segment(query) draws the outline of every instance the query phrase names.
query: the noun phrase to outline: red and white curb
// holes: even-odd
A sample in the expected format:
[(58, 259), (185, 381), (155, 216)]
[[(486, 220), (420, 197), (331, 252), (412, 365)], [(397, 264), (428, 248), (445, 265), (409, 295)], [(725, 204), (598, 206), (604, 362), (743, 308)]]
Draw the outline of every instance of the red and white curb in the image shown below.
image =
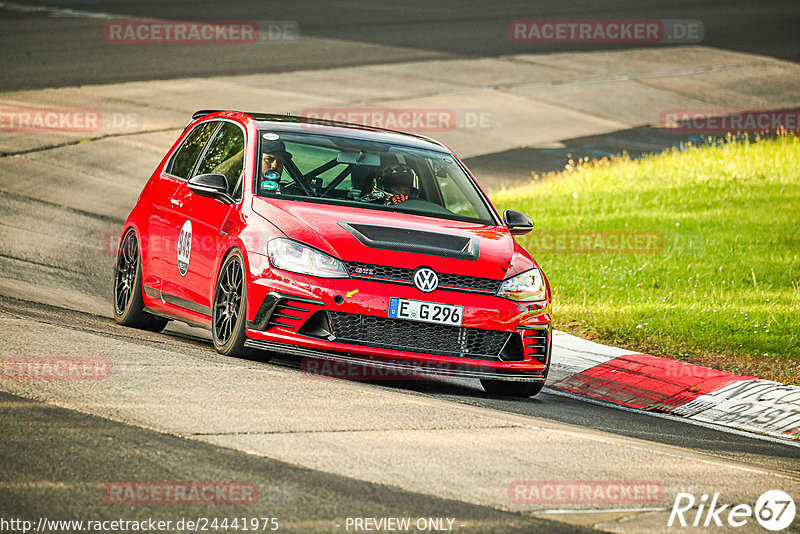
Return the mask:
[(564, 391), (627, 407), (682, 416), (692, 420), (758, 433), (789, 440), (800, 441), (800, 387), (744, 376), (668, 359), (606, 346), (560, 332), (554, 332), (551, 377), (555, 379), (549, 386)]

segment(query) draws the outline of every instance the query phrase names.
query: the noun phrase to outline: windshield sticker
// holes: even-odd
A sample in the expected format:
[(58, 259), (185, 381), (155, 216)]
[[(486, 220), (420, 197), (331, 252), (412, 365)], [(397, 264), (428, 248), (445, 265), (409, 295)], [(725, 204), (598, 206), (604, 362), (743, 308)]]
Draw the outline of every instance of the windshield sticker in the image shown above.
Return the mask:
[(274, 133), (266, 133), (262, 136), (264, 140), (269, 140), (273, 141), (279, 139), (279, 135)]
[(179, 235), (177, 251), (177, 259), (179, 271), (181, 276), (185, 276), (188, 270), (191, 252), (192, 230), (192, 225), (190, 220), (186, 220), (182, 227)]
[(274, 191), (278, 189), (279, 187), (279, 183), (271, 180), (266, 180), (261, 182), (261, 188), (268, 191)]

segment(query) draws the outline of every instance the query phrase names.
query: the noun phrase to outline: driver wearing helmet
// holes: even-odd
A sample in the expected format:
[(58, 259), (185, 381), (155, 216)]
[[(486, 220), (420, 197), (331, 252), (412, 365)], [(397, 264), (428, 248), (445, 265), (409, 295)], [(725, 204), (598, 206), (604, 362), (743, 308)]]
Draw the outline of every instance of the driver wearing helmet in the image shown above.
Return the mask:
[(414, 186), (418, 182), (416, 173), (410, 166), (402, 164), (398, 164), (389, 167), (383, 170), (378, 178), (378, 185), (385, 193), (385, 201), (386, 205), (391, 205), (406, 201), (412, 196), (416, 196), (417, 190)]

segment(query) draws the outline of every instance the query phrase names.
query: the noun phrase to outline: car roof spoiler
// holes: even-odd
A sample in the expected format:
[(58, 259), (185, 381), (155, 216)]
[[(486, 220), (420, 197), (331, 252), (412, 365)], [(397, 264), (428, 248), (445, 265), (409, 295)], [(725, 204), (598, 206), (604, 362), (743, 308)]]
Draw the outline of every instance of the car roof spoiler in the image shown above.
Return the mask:
[(195, 120), (206, 115), (224, 110), (207, 110), (203, 109), (205, 110), (199, 110), (192, 114), (192, 120)]
[(193, 113), (192, 117), (186, 125), (185, 128), (187, 128), (196, 120), (207, 115), (221, 111), (225, 110), (220, 110), (202, 109), (204, 110), (199, 110)]

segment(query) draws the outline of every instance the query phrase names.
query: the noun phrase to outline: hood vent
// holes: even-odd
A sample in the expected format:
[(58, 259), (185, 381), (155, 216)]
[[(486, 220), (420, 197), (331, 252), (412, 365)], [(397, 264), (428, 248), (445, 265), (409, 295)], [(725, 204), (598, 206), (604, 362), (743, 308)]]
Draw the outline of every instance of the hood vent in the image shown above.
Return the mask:
[(477, 260), (479, 256), (479, 243), (477, 238), (438, 233), (404, 228), (355, 224), (340, 222), (339, 224), (366, 246), (372, 248), (415, 253), (456, 259)]

